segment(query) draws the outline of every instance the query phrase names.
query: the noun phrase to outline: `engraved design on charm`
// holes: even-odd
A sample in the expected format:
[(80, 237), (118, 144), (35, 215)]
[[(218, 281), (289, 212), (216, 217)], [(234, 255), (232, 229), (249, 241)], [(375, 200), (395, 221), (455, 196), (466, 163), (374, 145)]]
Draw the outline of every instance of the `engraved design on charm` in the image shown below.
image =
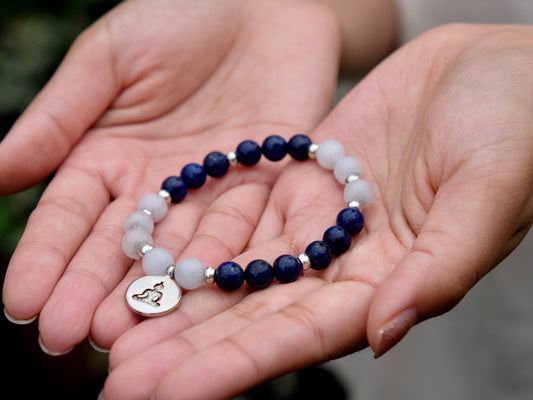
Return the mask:
[(164, 289), (164, 282), (161, 282), (154, 285), (152, 289), (148, 288), (141, 293), (132, 295), (132, 299), (157, 307), (161, 306), (160, 305), (159, 300), (161, 300), (163, 294), (160, 290)]
[(178, 305), (181, 298), (181, 289), (173, 279), (168, 276), (144, 276), (131, 283), (126, 292), (126, 301), (131, 310), (141, 315), (149, 317), (163, 315), (174, 310)]

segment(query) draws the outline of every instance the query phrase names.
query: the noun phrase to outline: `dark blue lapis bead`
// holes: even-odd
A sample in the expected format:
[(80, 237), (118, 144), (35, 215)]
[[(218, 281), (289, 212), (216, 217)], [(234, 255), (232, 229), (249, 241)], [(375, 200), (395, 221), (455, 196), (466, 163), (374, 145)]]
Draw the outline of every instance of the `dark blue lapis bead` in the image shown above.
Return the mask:
[(207, 175), (204, 167), (196, 163), (189, 163), (182, 168), (180, 176), (186, 182), (188, 189), (197, 189), (201, 187), (206, 181), (206, 177)]
[(205, 157), (203, 162), (203, 166), (207, 174), (208, 175), (214, 178), (218, 178), (225, 175), (229, 169), (230, 165), (229, 161), (223, 153), (216, 151), (210, 153)]
[(274, 273), (273, 268), (270, 264), (263, 260), (255, 260), (250, 262), (246, 268), (244, 273), (245, 275), (245, 279), (249, 287), (255, 290), (260, 290), (265, 288), (269, 286), (272, 282), (274, 277)]
[(323, 241), (314, 241), (307, 246), (305, 253), (310, 259), (310, 268), (317, 270), (321, 270), (327, 268), (330, 264), (332, 260), (332, 256), (331, 249), (329, 245)]
[(287, 144), (284, 138), (277, 135), (271, 135), (266, 138), (263, 142), (262, 147), (262, 152), (265, 157), (266, 158), (271, 161), (278, 161), (284, 158), (287, 153)]
[(239, 144), (236, 150), (237, 161), (241, 164), (245, 166), (252, 166), (258, 163), (261, 157), (261, 147), (255, 142), (251, 140), (245, 140)]
[(338, 215), (336, 220), (336, 224), (345, 228), (348, 233), (352, 236), (356, 235), (363, 229), (364, 225), (364, 219), (363, 215), (359, 209), (355, 208), (344, 208)]
[(302, 265), (299, 260), (295, 257), (291, 255), (282, 255), (275, 260), (273, 264), (274, 276), (282, 283), (288, 283), (296, 281), (301, 274), (303, 269)]
[(309, 147), (312, 143), (311, 139), (307, 136), (302, 134), (297, 134), (291, 138), (287, 144), (287, 149), (290, 156), (294, 159), (299, 161), (303, 161), (309, 159)]
[(161, 189), (167, 191), (170, 195), (172, 203), (178, 203), (184, 199), (187, 193), (187, 186), (184, 180), (177, 176), (170, 176), (164, 180), (161, 186)]
[(345, 253), (349, 248), (351, 244), (351, 237), (345, 228), (336, 225), (331, 227), (326, 230), (323, 236), (323, 241), (329, 245), (331, 250), (332, 254), (337, 256)]
[(221, 264), (215, 271), (214, 280), (218, 287), (226, 291), (233, 291), (239, 289), (242, 285), (244, 281), (244, 271), (237, 263), (229, 261)]

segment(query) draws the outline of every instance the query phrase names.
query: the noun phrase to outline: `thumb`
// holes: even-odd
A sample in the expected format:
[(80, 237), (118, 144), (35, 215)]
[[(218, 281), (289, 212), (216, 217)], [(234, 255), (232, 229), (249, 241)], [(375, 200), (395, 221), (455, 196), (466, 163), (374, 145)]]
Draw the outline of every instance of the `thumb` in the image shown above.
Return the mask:
[(470, 289), (475, 284), (513, 249), (527, 233), (531, 212), (531, 181), (528, 185), (522, 174), (514, 173), (515, 179), (510, 179), (511, 173), (494, 174), (489, 173), (482, 177), (458, 172), (439, 188), (419, 234), (409, 252), (384, 282), (376, 289), (370, 306), (367, 329), (368, 342), (378, 358), (398, 342), (416, 323), (448, 311), (457, 304)]
[(80, 35), (51, 79), (13, 126), (10, 131), (0, 144), (0, 194), (16, 192), (32, 185), (45, 178), (57, 168), (78, 140), (108, 106), (116, 94), (118, 86), (113, 70), (110, 42), (104, 26), (105, 22), (101, 20)]

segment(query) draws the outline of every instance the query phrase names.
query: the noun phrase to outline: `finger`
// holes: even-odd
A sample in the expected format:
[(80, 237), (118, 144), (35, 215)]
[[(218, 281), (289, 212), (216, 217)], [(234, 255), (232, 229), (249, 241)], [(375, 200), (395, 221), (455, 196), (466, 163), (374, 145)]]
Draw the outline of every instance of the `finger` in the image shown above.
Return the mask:
[[(267, 184), (244, 184), (229, 190), (213, 202), (204, 213), (204, 208), (194, 204), (183, 204), (176, 208), (176, 214), (168, 216), (154, 231), (154, 242), (155, 246), (164, 248), (171, 252), (177, 262), (181, 259), (189, 257), (197, 258), (205, 265), (217, 266), (224, 261), (231, 260), (245, 248), (263, 210), (269, 190)], [(109, 348), (118, 337), (137, 323), (139, 319), (131, 317), (131, 311), (125, 307), (124, 300), (125, 287), (143, 274), (139, 264), (127, 277), (128, 282), (122, 284), (112, 293), (95, 315), (91, 334), (93, 340), (103, 347)], [(179, 226), (174, 218), (180, 220)], [(183, 225), (182, 229), (176, 228)]]
[(511, 249), (505, 245), (517, 230), (514, 222), (524, 210), (528, 200), (513, 184), (513, 180), (508, 173), (483, 176), (473, 172), (467, 162), (459, 172), (439, 188), (433, 203), (419, 234), (410, 251), (393, 272), (377, 289), (371, 305), (368, 324), (368, 334), (369, 342), (377, 357), (386, 352), (400, 340), (415, 323), (446, 312), (458, 303), (471, 287), (505, 256)]
[(132, 262), (122, 251), (121, 242), (123, 231), (123, 223), (134, 202), (132, 199), (123, 198), (116, 200), (106, 207), (90, 233), (75, 254), (42, 310), (39, 319), (39, 330), (42, 342), (48, 350), (59, 353), (64, 352), (83, 340), (87, 337), (96, 308), (124, 277)]
[(29, 186), (43, 179), (56, 169), (77, 141), (107, 107), (118, 91), (118, 83), (114, 77), (110, 45), (102, 23), (97, 23), (78, 38), (52, 78), (14, 125), (0, 145), (0, 193), (11, 193)]
[(41, 310), (66, 267), (88, 234), (102, 210), (109, 203), (109, 194), (100, 179), (95, 176), (74, 168), (65, 168), (60, 171), (46, 190), (36, 208), (30, 216), (26, 229), (10, 261), (3, 287), (3, 301), (8, 313), (16, 319), (27, 319), (38, 314)]
[(154, 397), (160, 400), (171, 399), (177, 391), (182, 399), (213, 398), (230, 398), (262, 382), (315, 363), (323, 362), (344, 353), (349, 349), (353, 351), (365, 346), (365, 321), (367, 309), (373, 289), (366, 285), (355, 282), (343, 282), (327, 285), (273, 314), (269, 315), (228, 337), (211, 345), (180, 363), (166, 375), (157, 388)]
[[(234, 334), (262, 318), (292, 303), (295, 297), (299, 298), (321, 287), (325, 283), (318, 279), (302, 279), (293, 284), (290, 291), (281, 285), (276, 285), (268, 290), (253, 293), (222, 313), (221, 304), (229, 306), (227, 294), (209, 290), (193, 293), (203, 298), (197, 299), (192, 296), (184, 299), (183, 308), (168, 321), (150, 320), (128, 332), (114, 346), (111, 353), (111, 373), (106, 382), (105, 390), (110, 398), (149, 398), (161, 378), (183, 360), (227, 337)], [(148, 346), (143, 342), (155, 333), (177, 325), (181, 328), (181, 333), (173, 335), (164, 341)], [(131, 353), (131, 357), (117, 362), (116, 354), (123, 351)], [(124, 382), (133, 380), (139, 383), (134, 387), (124, 388)], [(210, 319), (206, 314), (212, 314)], [(178, 315), (183, 312), (187, 315)], [(151, 374), (146, 373), (147, 368)], [(131, 350), (132, 345), (135, 351)]]

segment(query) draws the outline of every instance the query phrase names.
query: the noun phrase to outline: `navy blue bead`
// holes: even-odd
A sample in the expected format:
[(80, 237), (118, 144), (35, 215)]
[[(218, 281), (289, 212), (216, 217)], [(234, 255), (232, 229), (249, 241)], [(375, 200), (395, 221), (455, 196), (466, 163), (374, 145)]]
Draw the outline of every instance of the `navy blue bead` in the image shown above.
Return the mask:
[(236, 150), (237, 161), (241, 164), (247, 166), (252, 166), (258, 163), (261, 157), (261, 147), (255, 142), (251, 140), (245, 140), (239, 144)]
[(233, 291), (239, 289), (242, 285), (244, 281), (244, 272), (240, 266), (237, 263), (229, 261), (222, 264), (216, 269), (214, 279), (218, 287), (226, 291)]
[(230, 164), (225, 154), (215, 151), (210, 153), (205, 157), (203, 162), (203, 166), (207, 174), (208, 175), (214, 178), (223, 177), (228, 171)]
[(331, 249), (329, 245), (323, 241), (315, 241), (308, 245), (305, 251), (310, 260), (311, 268), (317, 270), (321, 270), (327, 268), (330, 264), (332, 260), (332, 256)]
[(351, 244), (351, 237), (345, 228), (336, 225), (331, 227), (326, 230), (323, 236), (323, 241), (329, 245), (331, 249), (331, 253), (338, 256), (345, 253), (349, 248)]
[(338, 215), (336, 220), (336, 224), (345, 228), (350, 235), (353, 236), (359, 233), (363, 229), (364, 225), (364, 219), (363, 215), (359, 209), (355, 208), (344, 208)]
[(303, 161), (309, 159), (309, 147), (312, 143), (311, 139), (307, 135), (299, 134), (292, 137), (287, 144), (287, 148), (288, 152), (292, 158), (299, 161)]
[(288, 283), (296, 281), (302, 273), (302, 265), (297, 258), (291, 255), (282, 255), (275, 260), (273, 264), (273, 268), (275, 277), (282, 283)]
[(180, 176), (186, 183), (189, 189), (197, 189), (201, 187), (205, 183), (206, 179), (206, 172), (203, 166), (196, 163), (189, 163), (182, 168)]
[(287, 153), (287, 144), (284, 138), (277, 135), (271, 135), (266, 138), (263, 142), (262, 147), (262, 152), (265, 157), (266, 158), (271, 161), (278, 161), (284, 158)]
[(260, 290), (265, 288), (269, 286), (272, 282), (274, 277), (274, 273), (273, 268), (270, 264), (263, 260), (254, 260), (248, 264), (245, 270), (245, 279), (249, 287), (255, 290)]
[(187, 193), (187, 186), (184, 180), (177, 176), (170, 176), (164, 180), (162, 184), (161, 189), (167, 191), (170, 195), (172, 203), (178, 203), (184, 199)]

